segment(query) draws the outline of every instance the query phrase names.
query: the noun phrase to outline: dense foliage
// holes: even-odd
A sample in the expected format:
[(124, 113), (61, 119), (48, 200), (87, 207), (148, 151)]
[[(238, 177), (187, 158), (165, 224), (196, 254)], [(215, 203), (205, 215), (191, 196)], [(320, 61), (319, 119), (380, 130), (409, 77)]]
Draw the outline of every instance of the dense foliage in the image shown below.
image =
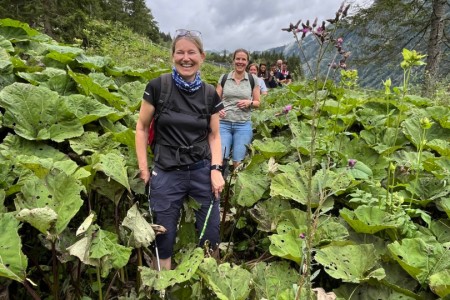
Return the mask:
[(81, 39), (85, 38), (84, 32), (85, 24), (92, 20), (103, 21), (119, 22), (126, 26), (138, 34), (145, 36), (155, 42), (161, 40), (166, 40), (167, 36), (163, 34), (159, 35), (159, 29), (150, 9), (146, 5), (144, 0), (81, 0), (77, 1), (67, 0), (39, 0), (35, 1), (19, 0), (0, 0), (0, 18), (9, 18), (16, 19), (29, 24), (32, 28), (40, 30), (46, 34), (61, 42), (73, 43), (75, 39)]
[[(223, 241), (220, 261), (194, 246), (197, 239), (193, 223), (194, 201), (189, 201), (184, 210), (177, 243), (176, 268), (170, 271), (157, 272), (150, 268), (152, 257), (148, 249), (155, 235), (148, 221), (144, 187), (139, 179), (134, 149), (134, 128), (145, 82), (169, 70), (156, 65), (141, 69), (114, 65), (109, 57), (91, 56), (77, 46), (65, 46), (17, 21), (0, 19), (0, 225), (0, 285), (13, 292), (11, 299), (48, 298), (59, 299), (108, 299), (116, 296), (122, 299), (160, 299), (161, 295), (150, 291), (168, 291), (174, 299), (297, 299), (299, 287), (303, 287), (307, 253), (312, 255), (312, 284), (336, 294), (338, 299), (436, 299), (450, 296), (450, 139), (450, 107), (437, 106), (429, 99), (407, 94), (407, 86), (392, 87), (387, 79), (384, 91), (366, 92), (328, 82), (298, 83), (272, 91), (263, 100), (263, 108), (254, 114), (255, 138), (244, 166), (228, 176), (229, 188), (224, 195)], [(402, 68), (409, 70), (420, 63), (421, 55), (405, 50)]]

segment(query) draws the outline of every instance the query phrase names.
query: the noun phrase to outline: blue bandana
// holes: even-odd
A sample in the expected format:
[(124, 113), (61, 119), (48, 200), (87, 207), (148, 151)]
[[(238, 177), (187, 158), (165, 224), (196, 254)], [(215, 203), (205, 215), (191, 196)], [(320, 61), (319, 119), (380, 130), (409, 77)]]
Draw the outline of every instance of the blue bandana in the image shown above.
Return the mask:
[(197, 73), (193, 82), (187, 82), (180, 76), (175, 67), (173, 67), (172, 72), (172, 77), (174, 80), (177, 87), (182, 90), (189, 93), (192, 93), (196, 91), (202, 86), (202, 82), (200, 76), (200, 72), (197, 72)]

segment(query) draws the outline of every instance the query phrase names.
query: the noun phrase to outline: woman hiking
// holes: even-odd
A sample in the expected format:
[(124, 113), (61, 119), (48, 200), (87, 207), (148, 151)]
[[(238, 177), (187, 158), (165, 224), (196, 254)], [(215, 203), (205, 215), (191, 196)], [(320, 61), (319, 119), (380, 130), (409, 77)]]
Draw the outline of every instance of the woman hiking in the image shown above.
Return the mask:
[[(156, 243), (159, 254), (159, 266), (163, 269), (171, 269), (171, 259), (177, 231), (177, 226), (184, 200), (190, 196), (202, 205), (196, 212), (196, 229), (201, 236), (200, 247), (208, 240), (213, 250), (219, 243), (219, 196), (224, 186), (224, 180), (221, 173), (222, 161), (219, 125), (219, 111), (223, 109), (223, 105), (214, 88), (201, 81), (199, 69), (205, 58), (200, 31), (180, 29), (176, 33), (172, 46), (172, 57), (173, 67), (169, 86), (171, 86), (167, 99), (160, 101), (164, 92), (163, 81), (164, 75), (150, 81), (146, 86), (137, 123), (135, 140), (137, 158), (140, 171), (140, 177), (146, 184), (150, 183), (149, 201), (155, 224), (165, 226), (167, 233), (156, 236)], [(153, 147), (154, 160), (151, 173), (148, 164), (147, 153), (149, 125), (155, 114), (155, 139)]]

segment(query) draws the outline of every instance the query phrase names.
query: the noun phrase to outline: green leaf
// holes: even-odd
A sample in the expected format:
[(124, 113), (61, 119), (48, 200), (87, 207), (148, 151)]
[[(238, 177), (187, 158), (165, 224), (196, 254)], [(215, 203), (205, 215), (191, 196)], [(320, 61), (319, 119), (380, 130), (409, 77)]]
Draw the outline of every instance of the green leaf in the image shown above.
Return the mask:
[[(307, 186), (305, 185), (307, 173), (303, 171), (298, 171), (298, 172), (294, 169), (290, 169), (282, 173), (275, 175), (272, 180), (270, 186), (270, 194), (272, 197), (279, 196), (284, 198), (291, 199), (302, 204), (306, 204), (308, 192), (307, 191)], [(316, 199), (315, 203), (318, 204), (318, 199)]]
[(12, 44), (9, 40), (4, 37), (0, 35), (0, 48), (2, 48), (6, 50), (8, 52), (14, 52), (14, 48)]
[(375, 206), (360, 206), (353, 211), (346, 208), (343, 208), (340, 212), (341, 217), (357, 232), (362, 233), (366, 233), (373, 234), (377, 232), (385, 229), (394, 228), (399, 228), (403, 225), (404, 221), (399, 217), (401, 216), (392, 215)]
[(135, 248), (148, 247), (155, 238), (155, 233), (150, 225), (140, 213), (136, 203), (128, 210), (127, 215), (122, 222), (122, 225), (130, 229), (131, 231), (131, 240), (129, 244)]
[(21, 238), (18, 232), (19, 227), (19, 222), (12, 213), (0, 213), (0, 227), (2, 231), (0, 235), (0, 277), (5, 277), (22, 283), (26, 279), (27, 258), (23, 253), (21, 249), (22, 247)]
[(258, 230), (266, 232), (270, 232), (274, 231), (277, 222), (279, 218), (280, 213), (285, 210), (289, 210), (291, 207), (288, 201), (278, 198), (270, 198), (268, 200), (256, 203), (255, 206), (249, 209), (249, 212), (254, 221), (258, 223)]
[(361, 245), (329, 246), (318, 250), (315, 256), (315, 260), (319, 263), (324, 266), (326, 272), (334, 278), (343, 280), (345, 282), (359, 283), (374, 278), (380, 280), (386, 276), (383, 268), (374, 269), (378, 263), (379, 258), (372, 244), (364, 244)]
[(417, 238), (411, 239), (403, 239), (400, 244), (398, 241), (388, 245), (388, 248), (393, 257), (402, 267), (409, 274), (422, 284), (424, 284), (428, 281), (431, 274), (439, 272), (446, 269), (450, 269), (450, 259), (449, 250), (441, 244), (436, 242), (435, 243), (425, 242), (423, 239)]
[(124, 186), (131, 194), (131, 191), (128, 179), (127, 170), (126, 164), (124, 158), (115, 153), (99, 154), (95, 153), (92, 157), (92, 165), (95, 170), (104, 172), (105, 174)]
[(276, 234), (269, 236), (271, 243), (269, 250), (271, 254), (280, 257), (294, 261), (298, 264), (302, 261), (303, 253), (303, 246), (304, 240), (300, 238), (298, 230), (291, 230), (286, 233), (280, 234)]
[(432, 274), (429, 279), (430, 281), (429, 285), (432, 291), (436, 294), (442, 298), (446, 297), (450, 295), (450, 269), (447, 269), (440, 272)]
[(16, 218), (21, 221), (26, 222), (30, 224), (44, 234), (47, 234), (49, 229), (54, 226), (57, 220), (58, 216), (54, 210), (48, 207), (42, 207), (44, 208), (22, 209), (16, 216)]
[(113, 94), (107, 89), (96, 83), (93, 79), (86, 75), (78, 73), (76, 73), (70, 70), (68, 72), (72, 79), (82, 88), (85, 95), (89, 96), (92, 94), (97, 95), (101, 97), (107, 101), (110, 105), (120, 111), (123, 111), (123, 107), (126, 103), (122, 98)]
[(163, 270), (159, 271), (145, 267), (141, 267), (140, 269), (142, 281), (143, 286), (146, 286), (158, 290), (162, 290), (174, 285), (178, 283), (182, 283), (187, 281), (191, 279), (197, 271), (199, 266), (204, 258), (203, 249), (201, 248), (193, 248), (195, 249), (183, 250), (182, 253), (181, 261), (174, 270)]
[(368, 179), (372, 177), (373, 175), (373, 173), (371, 169), (361, 161), (357, 161), (354, 166), (355, 167), (349, 168), (348, 169), (348, 173), (352, 175), (355, 179)]
[(205, 258), (199, 267), (200, 275), (205, 281), (207, 285), (211, 288), (216, 295), (218, 299), (225, 300), (243, 300), (248, 298), (250, 291), (250, 285), (252, 277), (251, 273), (244, 269), (238, 266), (232, 266), (228, 263), (220, 264), (218, 267), (215, 258)]
[(99, 229), (92, 240), (92, 244), (90, 248), (90, 253), (89, 257), (92, 259), (96, 259), (101, 260), (102, 271), (102, 275), (105, 276), (110, 269), (110, 268), (119, 269), (123, 267), (127, 264), (131, 254), (132, 248), (128, 247), (118, 244), (118, 239), (117, 235), (111, 232)]
[(96, 153), (94, 152), (104, 153), (108, 153), (115, 149), (117, 149), (120, 143), (114, 141), (112, 137), (113, 133), (109, 132), (99, 136), (97, 132), (88, 131), (90, 132), (85, 132), (82, 136), (70, 140), (69, 142), (71, 147), (77, 154), (81, 155), (87, 152)]
[(260, 172), (256, 173), (249, 170), (245, 170), (238, 174), (234, 188), (235, 195), (233, 199), (238, 204), (245, 207), (249, 207), (253, 206), (256, 202), (260, 200), (265, 192), (269, 184), (269, 180), (266, 175)]
[(68, 108), (73, 112), (83, 125), (94, 121), (102, 117), (104, 117), (117, 112), (116, 110), (108, 106), (101, 103), (92, 97), (76, 94), (65, 97)]
[(122, 96), (122, 98), (126, 100), (128, 109), (131, 111), (129, 112), (134, 112), (139, 109), (140, 106), (142, 101), (143, 95), (143, 91), (145, 90), (146, 84), (138, 81), (134, 81), (134, 82), (127, 83), (123, 85), (119, 88), (119, 92)]
[(265, 158), (276, 157), (281, 157), (288, 153), (288, 149), (285, 145), (278, 141), (272, 140), (274, 139), (265, 139), (263, 140), (254, 140), (252, 144), (253, 147), (257, 150), (261, 152)]
[(24, 209), (43, 208), (48, 207), (54, 211), (58, 215), (55, 227), (57, 235), (62, 233), (70, 221), (77, 213), (83, 203), (80, 194), (84, 187), (74, 178), (56, 169), (52, 169), (43, 179), (35, 178), (31, 178), (25, 181), (21, 190), (22, 194), (18, 195), (15, 201), (16, 207), (20, 209)]
[(67, 248), (68, 251), (70, 255), (77, 257), (83, 263), (87, 265), (95, 266), (99, 266), (100, 262), (96, 259), (90, 258), (89, 253), (90, 253), (90, 249), (92, 242), (92, 235), (86, 235), (86, 236), (82, 238)]
[(290, 267), (289, 263), (285, 261), (281, 261), (279, 262), (266, 263), (262, 262), (256, 264), (252, 270), (254, 288), (256, 296), (255, 299), (280, 299), (280, 295), (287, 290), (292, 290), (292, 286), (298, 283), (300, 279), (299, 273)]
[(18, 135), (29, 140), (45, 140), (50, 139), (57, 142), (61, 142), (69, 138), (80, 136), (83, 132), (83, 128), (79, 121), (67, 106), (65, 101), (54, 92), (46, 88), (20, 83), (15, 83), (0, 90), (0, 105), (6, 109), (5, 116), (5, 126), (13, 128)]
[(112, 62), (111, 58), (107, 57), (99, 56), (87, 56), (83, 54), (76, 56), (76, 61), (84, 67), (90, 70), (92, 70), (101, 71), (101, 70)]

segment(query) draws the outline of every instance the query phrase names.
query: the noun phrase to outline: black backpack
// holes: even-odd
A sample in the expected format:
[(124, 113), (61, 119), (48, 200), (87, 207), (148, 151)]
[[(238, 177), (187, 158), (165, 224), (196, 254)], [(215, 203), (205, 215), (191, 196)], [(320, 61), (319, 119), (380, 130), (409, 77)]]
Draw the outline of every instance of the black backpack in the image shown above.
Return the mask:
[[(251, 91), (253, 94), (254, 85), (255, 87), (255, 82), (254, 78), (252, 74), (248, 73), (250, 83), (251, 87)], [(225, 73), (222, 78), (221, 83), (222, 88), (223, 88), (225, 84), (228, 77), (228, 73)]]
[[(156, 130), (155, 132), (156, 123), (166, 105), (171, 94), (173, 82), (172, 75), (171, 73), (161, 75), (161, 89), (160, 96), (158, 101), (155, 105), (155, 112), (151, 121), (149, 128), (148, 143), (153, 151), (156, 140)], [(204, 98), (206, 102), (208, 125), (211, 115), (211, 111), (210, 106), (212, 106), (214, 96), (215, 92), (215, 88), (211, 85), (203, 82), (204, 90)]]

